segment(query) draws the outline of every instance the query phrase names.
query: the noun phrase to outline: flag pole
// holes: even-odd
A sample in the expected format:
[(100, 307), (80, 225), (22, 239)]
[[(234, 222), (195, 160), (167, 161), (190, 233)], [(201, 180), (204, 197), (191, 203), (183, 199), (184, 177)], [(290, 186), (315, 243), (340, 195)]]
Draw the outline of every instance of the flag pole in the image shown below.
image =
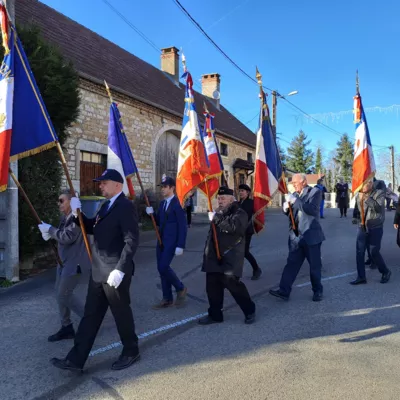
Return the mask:
[[(69, 172), (64, 154), (59, 141), (56, 141), (56, 146), (62, 165), (70, 190), (71, 196), (76, 197), (76, 193)], [(92, 254), (85, 227), (81, 211), (80, 209), (77, 209), (77, 212), (81, 230), (85, 245), (90, 260), (92, 263)]]
[[(145, 203), (147, 207), (151, 207), (148, 197), (144, 189), (144, 187), (138, 170), (137, 168), (136, 176), (143, 195), (144, 197)], [(162, 249), (163, 249), (163, 245), (161, 237), (153, 214), (150, 214), (150, 216), (156, 235), (158, 241), (161, 248)], [(106, 81), (104, 81), (105, 87), (109, 97), (109, 98), (112, 105), (114, 103), (110, 89)], [(130, 187), (128, 183), (128, 187), (131, 194), (132, 195), (131, 189), (134, 187)], [(128, 152), (130, 156), (131, 157), (133, 156), (132, 155), (130, 151)], [(126, 144), (129, 149), (129, 145), (127, 142)], [(123, 132), (123, 129), (120, 130)], [(125, 137), (124, 140), (126, 139)], [(132, 178), (127, 178), (130, 179)]]
[[(211, 222), (211, 229), (212, 227), (214, 241), (217, 258), (220, 262), (222, 258), (220, 252), (217, 234), (215, 223), (212, 220)], [(204, 182), (205, 182), (205, 185), (208, 202), (208, 207), (211, 212), (212, 210), (212, 206), (211, 199), (209, 193), (208, 183), (208, 179), (206, 178)]]
[[(363, 228), (364, 230), (365, 226), (365, 217), (364, 202), (364, 198), (361, 198), (360, 201), (360, 205), (361, 221), (361, 225)], [(356, 95), (359, 96), (360, 96), (359, 79), (358, 69), (357, 71), (356, 69)]]
[[(28, 205), (36, 221), (41, 225), (42, 221), (37, 213), (30, 200), (19, 181), (14, 173), (10, 167), (9, 169), (9, 173), (12, 179), (18, 188), (21, 194)], [(62, 267), (64, 266), (63, 265), (58, 253), (57, 248), (53, 242), (51, 242), (52, 249), (54, 253), (57, 263)]]
[[(257, 67), (256, 68), (256, 78), (258, 83), (260, 87), (260, 98), (262, 106), (263, 108), (264, 106), (264, 102), (263, 98), (264, 98), (263, 94), (264, 94), (262, 83), (262, 76), (259, 71)], [(296, 233), (297, 232), (297, 228), (296, 226), (292, 208), (290, 203), (288, 203), (288, 205), (289, 213), (293, 231)], [(262, 123), (262, 111), (260, 114), (260, 123)], [(275, 141), (276, 139), (276, 134), (274, 137)], [(269, 123), (271, 123), (270, 120)], [(285, 185), (286, 187), (286, 182)]]

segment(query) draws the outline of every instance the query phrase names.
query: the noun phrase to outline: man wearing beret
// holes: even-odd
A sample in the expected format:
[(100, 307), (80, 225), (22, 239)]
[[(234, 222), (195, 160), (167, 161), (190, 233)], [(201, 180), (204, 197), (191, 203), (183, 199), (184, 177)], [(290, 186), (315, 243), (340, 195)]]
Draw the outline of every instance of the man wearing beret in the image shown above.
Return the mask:
[(245, 315), (245, 324), (252, 324), (255, 320), (255, 304), (251, 299), (248, 291), (245, 285), (241, 280), (243, 269), (245, 246), (245, 238), (248, 221), (247, 213), (240, 208), (233, 195), (233, 190), (226, 187), (220, 187), (218, 194), (218, 209), (214, 212), (209, 212), (209, 219), (216, 228), (219, 250), (222, 259), (219, 260), (217, 256), (212, 227), (211, 226), (206, 243), (203, 259), (202, 271), (206, 272), (206, 289), (209, 302), (209, 307), (207, 316), (199, 320), (199, 324), (204, 325), (223, 322), (223, 314), (224, 290), (227, 288)]
[[(113, 315), (123, 347), (120, 357), (112, 366), (112, 370), (120, 370), (128, 367), (140, 359), (138, 344), (138, 338), (135, 333), (135, 326), (130, 303), (130, 285), (134, 269), (133, 258), (137, 248), (139, 237), (137, 213), (133, 203), (127, 199), (123, 193), (123, 179), (120, 173), (113, 169), (107, 169), (100, 178), (93, 180), (98, 182), (103, 196), (107, 199), (100, 209), (95, 218), (90, 219), (82, 215), (87, 234), (93, 235), (94, 242), (92, 246), (92, 272), (89, 284), (84, 313), (76, 334), (74, 346), (65, 359), (52, 358), (51, 362), (57, 368), (76, 371), (82, 371), (104, 317), (109, 307)], [(71, 208), (77, 222), (77, 209), (81, 209), (81, 202), (74, 196), (71, 200)]]
[[(157, 263), (158, 271), (160, 275), (163, 297), (160, 302), (154, 305), (153, 309), (160, 310), (173, 306), (182, 306), (186, 298), (187, 290), (170, 265), (174, 257), (182, 255), (185, 247), (187, 232), (187, 223), (183, 209), (174, 193), (176, 184), (174, 179), (164, 175), (160, 184), (162, 194), (164, 199), (160, 204), (158, 211), (155, 215), (156, 222), (159, 227), (162, 244), (162, 247), (157, 241)], [(154, 214), (153, 207), (146, 207), (147, 215)], [(172, 288), (176, 289), (176, 299), (174, 304)]]
[(247, 213), (248, 217), (248, 224), (245, 237), (245, 259), (251, 264), (253, 271), (252, 280), (257, 280), (261, 277), (262, 271), (259, 267), (255, 258), (250, 252), (250, 245), (252, 237), (254, 233), (254, 228), (252, 219), (253, 215), (254, 201), (250, 197), (251, 189), (248, 185), (244, 184), (239, 184), (239, 196), (240, 200), (239, 204), (242, 209)]

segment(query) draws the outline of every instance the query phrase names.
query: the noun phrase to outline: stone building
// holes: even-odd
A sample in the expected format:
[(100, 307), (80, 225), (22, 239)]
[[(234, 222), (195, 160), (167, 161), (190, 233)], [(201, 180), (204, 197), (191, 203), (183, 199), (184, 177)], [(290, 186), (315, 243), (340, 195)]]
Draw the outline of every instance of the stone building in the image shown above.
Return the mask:
[[(179, 53), (176, 47), (163, 48), (160, 56), (161, 68), (158, 69), (53, 9), (36, 0), (19, 0), (16, 5), (16, 20), (19, 25), (34, 24), (39, 27), (45, 40), (57, 46), (65, 57), (73, 63), (80, 76), (81, 103), (79, 117), (70, 130), (70, 135), (65, 145), (66, 158), (76, 188), (80, 189), (81, 195), (97, 194), (98, 189), (91, 180), (105, 168), (107, 161), (107, 142), (109, 111), (109, 100), (104, 85), (104, 80), (108, 82), (121, 113), (125, 130), (145, 188), (153, 190), (157, 194), (157, 184), (161, 179), (162, 173), (176, 177), (178, 151), (184, 105), (184, 84), (179, 81)], [(220, 87), (221, 77), (217, 72), (202, 75), (201, 93), (195, 92), (195, 100), (202, 125), (204, 119), (201, 112), (204, 101), (215, 117), (216, 134), (225, 168), (225, 174), (221, 179), (226, 180), (229, 186), (236, 189), (241, 182), (252, 185), (256, 142), (256, 136), (224, 107), (220, 100)], [(198, 210), (205, 210), (207, 204), (203, 195), (197, 195), (195, 201)]]

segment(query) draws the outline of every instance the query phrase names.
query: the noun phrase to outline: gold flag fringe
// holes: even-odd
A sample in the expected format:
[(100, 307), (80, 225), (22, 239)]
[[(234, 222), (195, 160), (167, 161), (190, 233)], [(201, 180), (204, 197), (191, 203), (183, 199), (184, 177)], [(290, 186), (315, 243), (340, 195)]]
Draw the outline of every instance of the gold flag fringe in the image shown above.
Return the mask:
[(10, 162), (13, 162), (18, 160), (24, 158), (34, 155), (35, 155), (41, 152), (49, 149), (56, 146), (57, 142), (51, 142), (36, 148), (20, 153), (10, 157)]

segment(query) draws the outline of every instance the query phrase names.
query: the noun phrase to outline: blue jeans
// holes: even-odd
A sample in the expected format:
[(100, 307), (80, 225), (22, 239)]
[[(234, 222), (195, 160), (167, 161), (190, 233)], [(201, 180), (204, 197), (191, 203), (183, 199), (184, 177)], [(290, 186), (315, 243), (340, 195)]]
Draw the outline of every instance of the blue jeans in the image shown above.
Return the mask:
[(170, 265), (174, 256), (174, 251), (166, 249), (162, 252), (158, 245), (157, 248), (157, 263), (158, 271), (160, 275), (163, 295), (163, 299), (167, 301), (173, 301), (173, 296), (172, 287), (174, 287), (177, 292), (182, 291), (184, 287), (183, 283), (179, 279), (173, 270)]
[(284, 268), (280, 283), (280, 289), (284, 295), (289, 296), (294, 282), (306, 258), (310, 266), (310, 279), (313, 292), (323, 292), (323, 287), (321, 283), (321, 272), (322, 268), (321, 253), (321, 243), (314, 245), (307, 245), (303, 238), (298, 240), (289, 240), (289, 253), (286, 266)]
[(321, 200), (320, 207), (320, 217), (323, 217), (324, 215), (324, 206), (325, 200)]
[(365, 253), (369, 246), (372, 263), (378, 267), (380, 273), (387, 273), (388, 269), (382, 256), (380, 252), (381, 245), (381, 241), (383, 236), (383, 228), (370, 229), (366, 232), (361, 228), (359, 226), (358, 230), (356, 246), (356, 257), (358, 277), (362, 279), (366, 279), (365, 264)]

